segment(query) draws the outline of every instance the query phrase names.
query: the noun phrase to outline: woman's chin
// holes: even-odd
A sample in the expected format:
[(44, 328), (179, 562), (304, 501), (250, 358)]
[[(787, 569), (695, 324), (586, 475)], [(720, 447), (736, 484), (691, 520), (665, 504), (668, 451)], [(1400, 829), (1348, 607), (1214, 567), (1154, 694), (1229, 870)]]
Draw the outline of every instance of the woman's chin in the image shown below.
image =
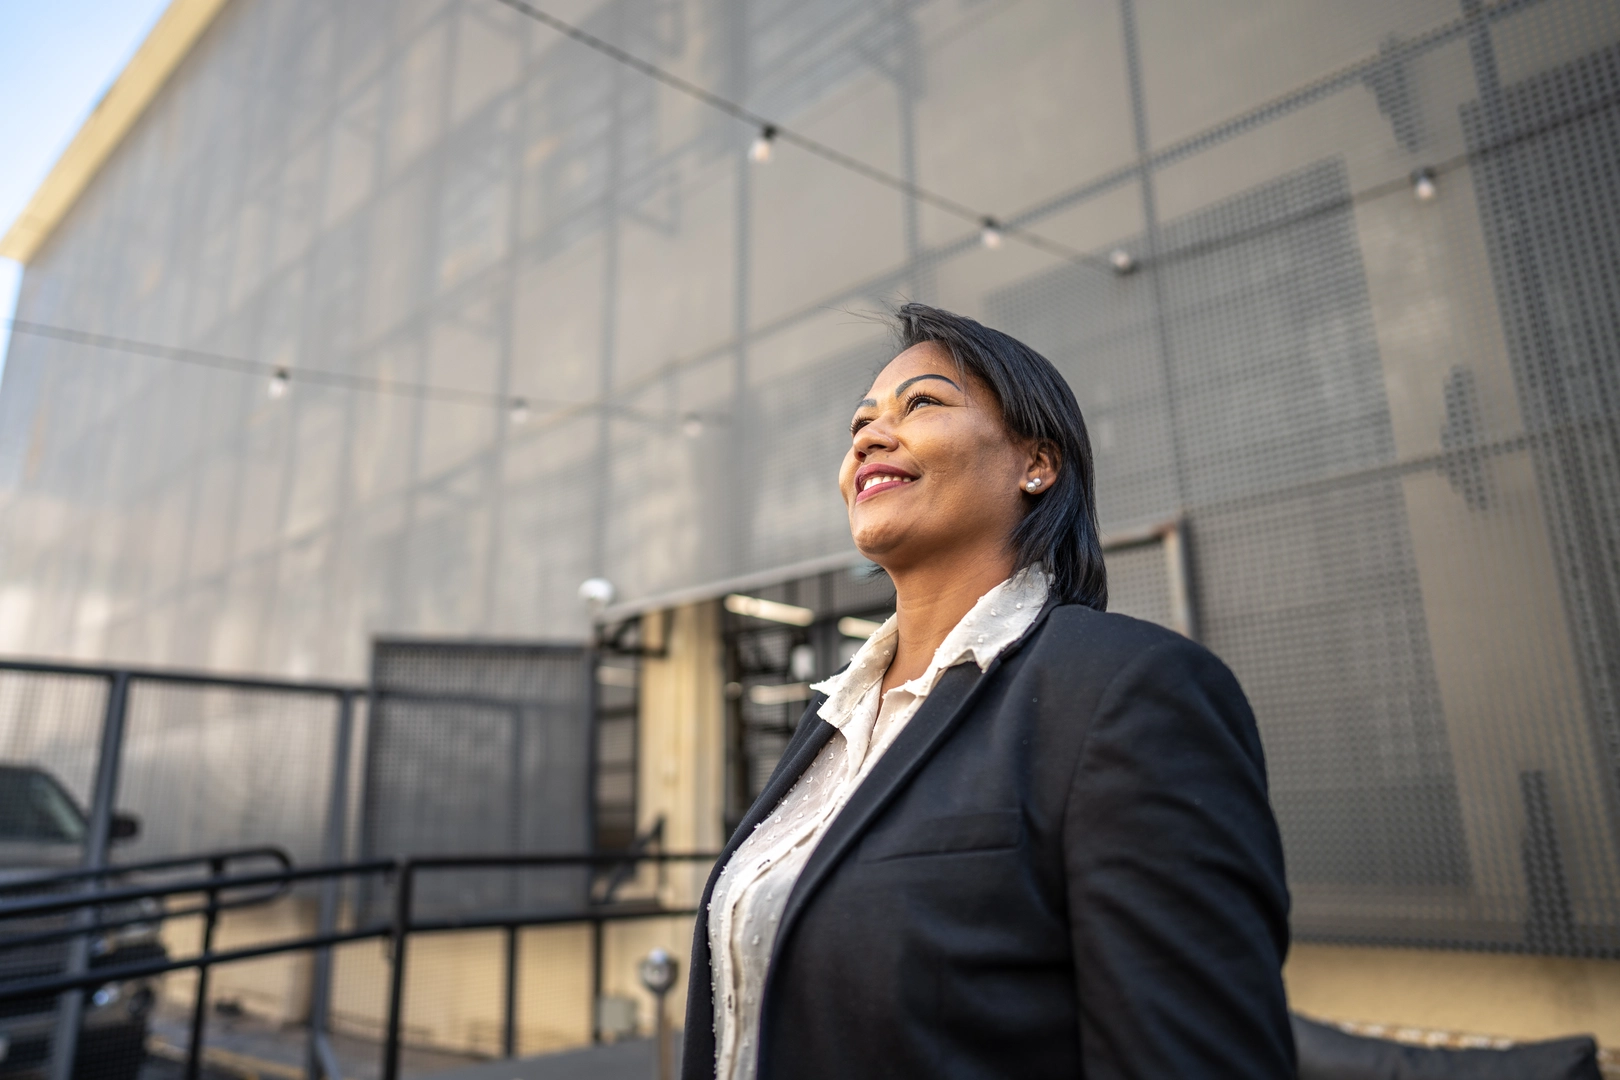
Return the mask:
[(908, 531), (902, 523), (882, 520), (852, 523), (852, 538), (856, 547), (864, 557), (882, 566), (886, 559), (903, 552), (906, 545)]

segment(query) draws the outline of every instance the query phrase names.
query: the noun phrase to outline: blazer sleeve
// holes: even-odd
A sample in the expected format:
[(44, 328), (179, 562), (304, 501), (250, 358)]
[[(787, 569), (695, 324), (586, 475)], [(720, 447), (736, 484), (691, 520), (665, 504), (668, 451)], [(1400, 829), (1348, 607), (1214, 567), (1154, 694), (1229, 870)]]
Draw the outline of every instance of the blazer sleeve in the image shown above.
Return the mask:
[(1280, 970), (1288, 947), (1288, 898), (1279, 833), (1268, 800), (1263, 756), (1253, 715), (1235, 678), (1215, 657), (1193, 642), (1178, 638), (1153, 645), (1119, 672), (1101, 698), (1075, 768), (1064, 817), (1064, 858), (1080, 1017), (1083, 1075), (1090, 1080), (1178, 1077), (1294, 1078), (1298, 1074)]

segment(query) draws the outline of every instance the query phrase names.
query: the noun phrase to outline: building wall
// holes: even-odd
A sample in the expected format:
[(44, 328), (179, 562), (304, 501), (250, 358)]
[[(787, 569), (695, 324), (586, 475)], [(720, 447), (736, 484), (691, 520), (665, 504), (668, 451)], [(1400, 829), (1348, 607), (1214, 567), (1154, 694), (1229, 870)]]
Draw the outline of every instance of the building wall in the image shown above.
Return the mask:
[[(588, 30), (850, 154), (1038, 234), (988, 248), (970, 223), (785, 144), (767, 166), (747, 161), (752, 130), (487, 0), (232, 0), (26, 271), (0, 409), (0, 651), (359, 677), (374, 634), (583, 637), (579, 582), (602, 574), (628, 602), (847, 551), (834, 475), (850, 406), (885, 355), (882, 331), (860, 313), (907, 295), (984, 317), (1048, 353), (1074, 386), (1097, 444), (1101, 519), (1110, 533), (1175, 519), (1184, 526), (1198, 633), (1244, 681), (1265, 739), (1303, 936), (1620, 956), (1620, 867), (1615, 863), (1620, 747), (1620, 471), (1614, 451), (1620, 391), (1611, 272), (1620, 259), (1620, 9), (1601, 0), (1135, 3), (614, 0), (567, 10)], [(683, 702), (667, 751), (682, 771), (664, 792), (666, 757), (643, 757), (644, 807), (691, 798), (693, 844), (713, 829), (704, 689), (649, 670), (647, 696)], [(1433, 168), (1435, 197), (1418, 199), (1411, 177)], [(266, 393), (274, 367), (294, 373), (284, 397)]]
[(1359, 1025), (1385, 1025), (1387, 1037), (1403, 1028), (1532, 1041), (1589, 1033), (1611, 1052), (1620, 1042), (1620, 967), (1611, 962), (1560, 958), (1317, 945), (1295, 947), (1284, 970), (1291, 1007), (1305, 1015)]
[[(18, 315), (28, 323), (294, 369), (293, 393), (272, 401), (265, 380), (120, 348), (17, 332), (0, 412), (0, 489), (7, 502), (0, 649), (277, 671), (360, 675), (370, 632), (579, 635), (588, 617), (573, 593), (586, 575), (607, 574), (628, 599), (845, 549), (830, 472), (838, 432), (823, 433), (883, 356), (882, 335), (855, 313), (905, 294), (984, 314), (988, 296), (1066, 263), (1013, 241), (993, 253), (972, 243), (976, 229), (784, 145), (765, 168), (745, 164), (751, 131), (484, 0), (334, 5), (233, 0), (27, 270)], [(941, 0), (891, 10), (827, 0), (811, 5), (624, 0), (571, 13), (593, 31), (846, 151), (1095, 256), (1147, 237), (1119, 5), (977, 5)], [(1221, 125), (1386, 48), (1458, 22), (1459, 8), (1431, 3), (1217, 7), (1190, 18), (1150, 5), (1135, 13), (1145, 150), (1166, 155), (1152, 182), (1155, 228), (1318, 161), (1341, 159), (1351, 192), (1370, 190), (1463, 149), (1456, 109), (1476, 96), (1465, 41), (1453, 34), (1415, 56), (1388, 101), (1356, 78), (1228, 130)], [(1488, 362), (1493, 303), (1465, 169), (1446, 175), (1440, 204), (1416, 208), (1402, 193), (1358, 202), (1353, 217), (1373, 296), (1427, 258), (1436, 271), (1376, 311), (1394, 422), (1417, 425), (1398, 450), (1420, 452), (1448, 365), (1423, 343)], [(1550, 69), (1615, 39), (1612, 13), (1583, 0), (1543, 0), (1493, 24), (1504, 79)], [(1103, 517), (1113, 526), (1177, 510), (1163, 446), (1103, 446)], [(414, 399), (405, 384), (426, 384), (528, 399), (524, 425), (499, 406)], [(777, 401), (809, 393), (818, 437), (781, 447)], [(399, 393), (356, 392), (297, 380), (304, 369), (388, 380)], [(1479, 374), (1489, 416), (1505, 430), (1514, 427), (1510, 382)], [(772, 456), (769, 479), (734, 464), (738, 438)], [(1105, 422), (1112, 392), (1075, 372), (1081, 399)], [(1148, 473), (1163, 491), (1144, 504), (1127, 478)]]

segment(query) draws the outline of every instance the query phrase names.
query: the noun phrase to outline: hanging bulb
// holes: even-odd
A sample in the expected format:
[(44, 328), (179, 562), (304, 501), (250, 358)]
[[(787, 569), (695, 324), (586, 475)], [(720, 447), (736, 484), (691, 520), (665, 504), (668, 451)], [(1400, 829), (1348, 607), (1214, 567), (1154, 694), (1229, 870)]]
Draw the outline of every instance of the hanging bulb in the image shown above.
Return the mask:
[(1109, 254), (1109, 262), (1116, 274), (1124, 275), (1132, 272), (1136, 267), (1135, 260), (1129, 252), (1122, 248), (1116, 248)]
[(704, 426), (701, 417), (695, 414), (689, 414), (682, 420), (681, 429), (684, 436), (690, 439), (696, 439), (702, 434)]
[(286, 394), (289, 384), (289, 374), (286, 368), (278, 368), (271, 377), (267, 389), (268, 396), (273, 400), (282, 398)]
[(1003, 244), (1003, 230), (993, 217), (985, 217), (982, 222), (982, 230), (980, 236), (981, 243), (985, 248), (993, 250), (997, 249)]
[(529, 406), (524, 398), (514, 398), (510, 404), (509, 413), (510, 422), (514, 425), (523, 425), (529, 418)]
[(1427, 167), (1423, 167), (1413, 171), (1411, 179), (1414, 195), (1420, 202), (1428, 202), (1433, 200), (1437, 194), (1436, 176), (1433, 170)]
[(771, 160), (773, 149), (773, 143), (778, 131), (774, 126), (766, 125), (750, 146), (749, 157), (751, 161), (757, 164), (766, 164)]

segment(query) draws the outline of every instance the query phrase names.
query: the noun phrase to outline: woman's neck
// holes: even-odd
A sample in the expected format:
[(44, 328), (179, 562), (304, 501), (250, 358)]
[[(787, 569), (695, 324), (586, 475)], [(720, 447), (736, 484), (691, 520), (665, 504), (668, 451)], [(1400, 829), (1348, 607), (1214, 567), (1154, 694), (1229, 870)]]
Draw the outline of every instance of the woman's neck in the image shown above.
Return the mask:
[(929, 564), (905, 570), (889, 569), (896, 589), (897, 631), (896, 653), (883, 679), (882, 692), (922, 675), (942, 642), (981, 597), (1012, 575), (1014, 560), (1011, 551), (979, 552), (946, 562), (935, 560)]

